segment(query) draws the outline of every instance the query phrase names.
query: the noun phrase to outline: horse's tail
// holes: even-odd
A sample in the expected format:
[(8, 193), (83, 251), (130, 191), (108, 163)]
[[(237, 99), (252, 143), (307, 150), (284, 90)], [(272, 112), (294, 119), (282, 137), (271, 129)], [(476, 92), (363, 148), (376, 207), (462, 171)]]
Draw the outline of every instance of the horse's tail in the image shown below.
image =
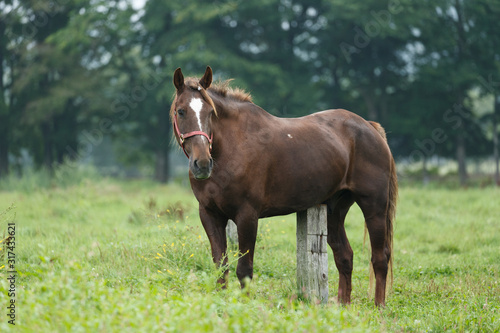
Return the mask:
[[(398, 195), (398, 185), (396, 167), (394, 159), (391, 153), (390, 158), (391, 158), (390, 165), (390, 177), (389, 182), (387, 211), (386, 224), (386, 237), (387, 247), (390, 252), (389, 259), (389, 268), (391, 284), (392, 286), (393, 278), (393, 229), (395, 220), (396, 210)], [(386, 133), (382, 126), (378, 122), (368, 121), (377, 131), (387, 143)]]
[(394, 159), (391, 153), (391, 165), (389, 187), (388, 204), (386, 222), (386, 232), (387, 236), (388, 248), (390, 252), (389, 262), (390, 272), (391, 286), (393, 282), (393, 229), (395, 220), (398, 195), (398, 183), (397, 176), (396, 167)]
[(368, 121), (377, 131), (387, 143), (387, 139), (386, 134), (384, 129), (379, 123), (372, 121)]

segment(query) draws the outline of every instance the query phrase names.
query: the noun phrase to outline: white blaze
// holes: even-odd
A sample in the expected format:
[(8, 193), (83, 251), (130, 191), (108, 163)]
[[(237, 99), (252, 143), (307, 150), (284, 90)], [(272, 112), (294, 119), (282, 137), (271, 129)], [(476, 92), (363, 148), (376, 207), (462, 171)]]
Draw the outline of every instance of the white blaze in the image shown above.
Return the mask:
[(200, 130), (201, 132), (202, 130), (202, 128), (200, 115), (201, 109), (202, 111), (203, 104), (200, 98), (193, 98), (190, 103), (189, 105), (194, 112), (195, 112)]

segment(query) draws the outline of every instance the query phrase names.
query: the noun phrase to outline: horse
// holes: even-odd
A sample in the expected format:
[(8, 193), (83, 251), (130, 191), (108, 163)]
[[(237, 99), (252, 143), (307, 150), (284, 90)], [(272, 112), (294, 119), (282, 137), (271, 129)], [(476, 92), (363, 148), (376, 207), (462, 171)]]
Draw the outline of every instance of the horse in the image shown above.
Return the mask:
[[(251, 95), (238, 88), (231, 88), (228, 81), (212, 85), (213, 70), (208, 66), (202, 78), (185, 78), (180, 68), (175, 69), (173, 81), (176, 90), (170, 112), (175, 139), (189, 159), (189, 177), (192, 190), (199, 204), (199, 216), (209, 240), (214, 264), (227, 266), (227, 251), (226, 228), (229, 219), (233, 220), (237, 226), (239, 252), (243, 255), (238, 259), (236, 274), (243, 289), (246, 279), (253, 277), (254, 253), (258, 227), (258, 219), (301, 211), (319, 204), (327, 204), (327, 241), (333, 252), (336, 266), (339, 272), (338, 298), (340, 303), (349, 304), (351, 300), (351, 279), (353, 267), (353, 253), (344, 228), (344, 220), (351, 206), (355, 203), (362, 209), (371, 244), (371, 263), (375, 277), (375, 304), (384, 306), (388, 271), (392, 274), (393, 225), (395, 216), (398, 187), (395, 164), (382, 126), (343, 109), (322, 111), (298, 118), (280, 118), (272, 115), (253, 103)], [(223, 288), (227, 286), (228, 270), (223, 268), (224, 272), (217, 281)]]

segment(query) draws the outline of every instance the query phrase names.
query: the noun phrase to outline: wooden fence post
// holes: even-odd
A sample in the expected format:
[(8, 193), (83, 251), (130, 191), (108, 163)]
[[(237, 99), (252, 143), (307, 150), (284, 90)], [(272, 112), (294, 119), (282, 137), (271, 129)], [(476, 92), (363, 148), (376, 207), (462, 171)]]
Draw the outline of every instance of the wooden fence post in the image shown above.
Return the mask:
[(297, 281), (299, 294), (308, 298), (314, 301), (318, 301), (322, 303), (327, 303), (328, 299), (328, 267), (327, 244), (327, 218), (326, 205), (318, 205), (303, 211), (297, 213)]
[(231, 244), (238, 244), (238, 240), (237, 227), (235, 223), (231, 220), (228, 220), (228, 222), (226, 228), (226, 233), (229, 240)]

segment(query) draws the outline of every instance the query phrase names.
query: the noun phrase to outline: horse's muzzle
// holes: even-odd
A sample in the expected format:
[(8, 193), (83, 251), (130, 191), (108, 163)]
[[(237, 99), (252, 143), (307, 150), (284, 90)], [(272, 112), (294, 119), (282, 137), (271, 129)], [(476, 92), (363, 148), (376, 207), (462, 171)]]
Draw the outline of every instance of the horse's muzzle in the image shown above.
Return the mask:
[(190, 169), (195, 179), (200, 180), (208, 179), (211, 175), (212, 170), (213, 166), (213, 161), (212, 157), (207, 159), (197, 159), (190, 161)]

